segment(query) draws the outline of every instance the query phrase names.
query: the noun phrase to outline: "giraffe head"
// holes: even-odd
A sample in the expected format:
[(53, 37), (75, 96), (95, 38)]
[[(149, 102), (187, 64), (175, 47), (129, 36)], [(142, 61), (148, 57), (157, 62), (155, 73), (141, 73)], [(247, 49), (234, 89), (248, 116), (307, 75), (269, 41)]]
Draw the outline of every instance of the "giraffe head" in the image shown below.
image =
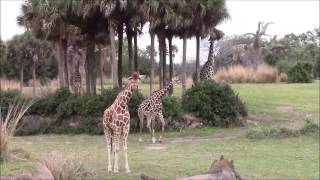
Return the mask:
[(127, 78), (130, 80), (129, 86), (131, 90), (135, 90), (137, 89), (140, 82), (140, 80), (145, 78), (145, 75), (140, 75), (139, 72), (134, 72), (131, 77)]
[(182, 83), (181, 78), (178, 76), (174, 77), (172, 79), (172, 84), (175, 85), (181, 85)]

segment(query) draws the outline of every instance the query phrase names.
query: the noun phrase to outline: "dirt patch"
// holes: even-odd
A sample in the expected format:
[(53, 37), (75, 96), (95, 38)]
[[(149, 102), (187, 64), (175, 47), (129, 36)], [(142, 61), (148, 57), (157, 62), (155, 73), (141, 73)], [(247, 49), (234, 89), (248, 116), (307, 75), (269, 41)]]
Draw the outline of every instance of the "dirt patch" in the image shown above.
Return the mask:
[(148, 150), (162, 150), (166, 149), (166, 146), (162, 144), (153, 144), (146, 146), (145, 149)]
[(212, 140), (222, 140), (235, 139), (240, 137), (244, 135), (247, 131), (246, 129), (242, 129), (235, 132), (218, 132), (208, 136), (198, 137), (191, 136), (187, 137), (168, 138), (164, 138), (164, 142), (167, 143), (175, 143), (190, 142), (194, 142)]

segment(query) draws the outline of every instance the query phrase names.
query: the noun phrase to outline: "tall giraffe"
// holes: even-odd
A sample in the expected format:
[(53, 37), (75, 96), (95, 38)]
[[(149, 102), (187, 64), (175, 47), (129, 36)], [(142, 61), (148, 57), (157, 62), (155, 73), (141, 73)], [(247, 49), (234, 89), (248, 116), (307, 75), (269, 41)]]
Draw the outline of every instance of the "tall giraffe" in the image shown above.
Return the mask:
[(70, 81), (71, 87), (72, 90), (74, 94), (79, 95), (80, 95), (81, 89), (81, 76), (79, 68), (80, 68), (80, 60), (76, 58), (75, 63), (74, 69), (71, 75)]
[(213, 79), (213, 77), (217, 70), (217, 68), (215, 65), (215, 63), (213, 55), (214, 41), (221, 39), (224, 35), (225, 34), (221, 31), (216, 29), (214, 29), (209, 39), (210, 44), (208, 58), (207, 62), (205, 63), (201, 69), (200, 74), (200, 81), (209, 80)]
[(163, 111), (162, 113), (163, 108), (162, 101), (162, 97), (166, 95), (173, 86), (175, 84), (181, 84), (181, 82), (179, 78), (174, 78), (171, 82), (167, 84), (167, 86), (161, 89), (154, 92), (138, 106), (138, 115), (140, 123), (140, 136), (139, 141), (142, 141), (141, 134), (142, 134), (143, 122), (145, 116), (147, 119), (147, 126), (149, 130), (149, 131), (152, 135), (152, 141), (154, 144), (156, 140), (154, 134), (154, 127), (155, 123), (154, 121), (157, 115), (159, 119), (162, 127), (162, 131), (158, 142), (162, 142), (162, 136), (164, 131), (165, 123), (163, 116)]
[(111, 106), (107, 108), (104, 112), (103, 119), (103, 123), (105, 138), (107, 144), (108, 162), (108, 166), (107, 168), (108, 172), (112, 172), (111, 159), (111, 141), (112, 143), (112, 147), (114, 158), (114, 168), (113, 172), (118, 174), (118, 164), (120, 137), (122, 133), (123, 139), (123, 143), (125, 162), (125, 169), (126, 173), (130, 172), (128, 161), (128, 147), (127, 140), (129, 132), (130, 124), (130, 115), (128, 109), (128, 103), (131, 97), (133, 92), (137, 89), (141, 78), (143, 78), (135, 71), (130, 78), (131, 80), (124, 90), (120, 92)]

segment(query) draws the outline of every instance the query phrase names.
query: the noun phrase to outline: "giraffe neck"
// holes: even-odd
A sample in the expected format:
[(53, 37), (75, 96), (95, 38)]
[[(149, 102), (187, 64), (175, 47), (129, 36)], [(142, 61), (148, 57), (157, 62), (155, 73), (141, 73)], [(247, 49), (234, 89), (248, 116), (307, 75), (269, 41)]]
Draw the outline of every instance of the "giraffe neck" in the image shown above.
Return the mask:
[(172, 88), (173, 84), (171, 81), (166, 87), (162, 88), (159, 92), (159, 96), (160, 98), (167, 94), (168, 91)]
[(121, 96), (124, 96), (124, 98), (120, 98), (120, 100), (124, 101), (122, 102), (126, 104), (129, 102), (133, 92), (134, 91), (131, 87), (132, 84), (130, 82), (123, 91), (122, 90)]
[(213, 63), (213, 51), (214, 41), (212, 40), (210, 40), (210, 44), (208, 57), (208, 61), (206, 62), (210, 63)]

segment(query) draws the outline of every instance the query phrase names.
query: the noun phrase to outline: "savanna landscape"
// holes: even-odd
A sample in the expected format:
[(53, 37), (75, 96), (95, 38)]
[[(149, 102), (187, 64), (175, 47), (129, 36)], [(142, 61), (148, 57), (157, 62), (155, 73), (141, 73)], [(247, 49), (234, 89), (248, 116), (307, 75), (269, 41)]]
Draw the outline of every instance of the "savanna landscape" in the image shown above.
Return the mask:
[[(244, 179), (319, 179), (319, 153), (320, 123), (319, 119), (320, 33), (318, 26), (302, 31), (291, 30), (287, 33), (272, 33), (272, 28), (280, 23), (267, 20), (257, 22), (245, 33), (229, 33), (227, 26), (220, 26), (225, 22), (230, 22), (235, 12), (233, 1), (223, 0), (129, 0), (91, 0), (25, 0), (15, 6), (20, 10), (14, 20), (18, 27), (23, 28), (23, 32), (0, 42), (1, 59), (0, 86), (0, 179), (42, 179), (46, 180), (95, 179), (209, 179), (239, 180)], [(109, 149), (111, 154), (111, 167), (107, 166)], [(107, 132), (111, 132), (111, 143), (107, 138)], [(119, 153), (119, 170), (115, 167)], [(162, 133), (162, 115), (165, 125)], [(127, 113), (131, 117), (126, 121)]]

